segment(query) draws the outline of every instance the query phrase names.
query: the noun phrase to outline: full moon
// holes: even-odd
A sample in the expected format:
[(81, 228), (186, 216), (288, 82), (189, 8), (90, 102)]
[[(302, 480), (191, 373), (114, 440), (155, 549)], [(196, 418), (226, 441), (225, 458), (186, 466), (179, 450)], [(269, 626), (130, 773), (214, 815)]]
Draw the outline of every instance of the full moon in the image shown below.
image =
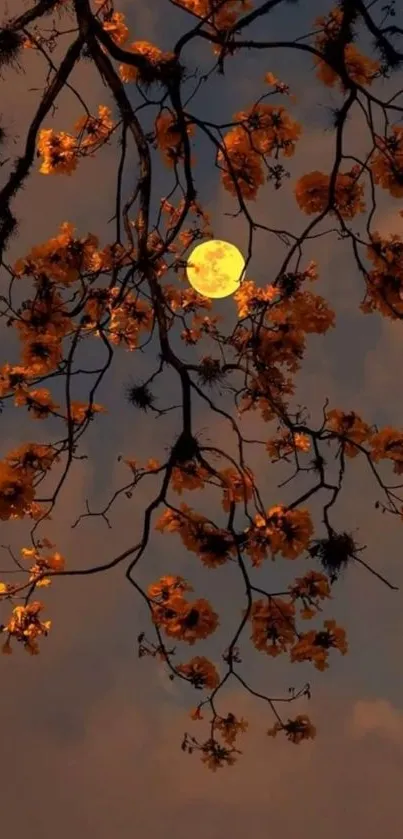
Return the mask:
[(239, 287), (244, 274), (245, 260), (236, 246), (221, 240), (211, 240), (200, 244), (195, 247), (189, 257), (186, 270), (188, 279), (193, 288), (201, 295), (211, 298), (224, 298), (234, 293)]

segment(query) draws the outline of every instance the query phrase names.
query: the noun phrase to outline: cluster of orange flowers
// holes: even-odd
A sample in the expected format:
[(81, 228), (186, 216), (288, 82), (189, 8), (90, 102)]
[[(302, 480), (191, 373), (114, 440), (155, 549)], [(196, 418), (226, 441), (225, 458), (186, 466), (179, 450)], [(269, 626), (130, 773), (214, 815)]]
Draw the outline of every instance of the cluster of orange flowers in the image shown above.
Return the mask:
[(247, 731), (248, 726), (248, 722), (242, 717), (238, 720), (234, 714), (229, 713), (225, 718), (221, 717), (214, 722), (214, 729), (218, 731), (225, 743), (230, 746), (234, 745), (236, 739), (239, 733)]
[(188, 490), (203, 489), (206, 481), (209, 477), (208, 471), (194, 460), (190, 460), (178, 466), (173, 467), (171, 481), (172, 489), (180, 495), (182, 494), (183, 490)]
[[(195, 239), (213, 238), (213, 231), (209, 214), (205, 212), (199, 202), (195, 200), (191, 202), (188, 212), (188, 216), (194, 216), (192, 228), (182, 228), (179, 234), (179, 240), (186, 250)], [(167, 234), (176, 226), (180, 219), (185, 205), (185, 200), (183, 197), (180, 201), (176, 209), (167, 198), (162, 198), (160, 203), (162, 212), (166, 214), (167, 218)], [(172, 251), (176, 251), (176, 247), (172, 245), (168, 247)]]
[(396, 125), (391, 127), (389, 135), (385, 138), (380, 136), (376, 136), (376, 144), (378, 151), (374, 153), (370, 165), (374, 181), (377, 184), (388, 191), (393, 197), (400, 198), (403, 196), (403, 127)]
[(149, 585), (148, 590), (148, 595), (150, 599), (165, 603), (175, 596), (181, 596), (186, 592), (193, 591), (192, 586), (187, 583), (184, 578), (179, 575), (167, 575), (162, 577), (155, 583)]
[(307, 633), (302, 634), (300, 638), (291, 651), (291, 661), (312, 661), (316, 669), (322, 671), (328, 668), (328, 656), (330, 648), (338, 649), (342, 655), (346, 655), (348, 648), (345, 630), (337, 626), (335, 620), (326, 620), (324, 623), (325, 629), (319, 632), (314, 630)]
[[(335, 315), (323, 297), (300, 289), (305, 280), (313, 281), (317, 279), (316, 263), (311, 262), (305, 271), (295, 274), (285, 275), (276, 286), (256, 287), (252, 280), (244, 281), (234, 296), (238, 307), (239, 317), (258, 314), (264, 306), (264, 315), (265, 331), (259, 330), (251, 345), (252, 332), (244, 327), (238, 326), (230, 341), (238, 352), (251, 354), (255, 364), (259, 364), (259, 373), (242, 398), (241, 405), (241, 413), (259, 407), (266, 422), (274, 418), (273, 403), (281, 405), (283, 396), (294, 392), (293, 382), (284, 376), (277, 365), (286, 365), (291, 372), (298, 372), (305, 349), (305, 333), (324, 333), (335, 324)], [(271, 394), (272, 405), (268, 400), (265, 394)]]
[(274, 87), (276, 92), (279, 93), (284, 94), (289, 96), (291, 101), (295, 103), (297, 98), (292, 94), (290, 94), (290, 89), (288, 84), (278, 79), (273, 72), (270, 71), (265, 74), (264, 79), (265, 83), (272, 87)]
[(153, 472), (158, 471), (161, 467), (160, 462), (156, 459), (152, 458), (148, 459), (145, 467), (139, 467), (137, 461), (134, 459), (124, 459), (119, 456), (118, 460), (122, 459), (125, 464), (130, 468), (134, 476), (140, 475), (141, 470), (148, 472)]
[[(2, 653), (10, 655), (12, 651), (11, 642), (12, 638), (23, 644), (26, 651), (33, 655), (39, 654), (38, 637), (47, 635), (51, 625), (51, 621), (41, 622), (39, 614), (44, 607), (42, 603), (36, 602), (27, 605), (15, 607), (7, 624), (1, 627), (1, 631), (7, 634), (7, 639), (2, 646)], [(38, 588), (50, 586), (51, 578), (45, 574), (49, 571), (56, 572), (63, 571), (65, 563), (64, 557), (57, 551), (52, 550), (56, 545), (45, 537), (38, 541), (35, 548), (21, 548), (21, 559), (34, 561), (29, 570), (29, 583), (33, 584)], [(30, 468), (34, 470), (50, 469), (52, 457), (47, 457), (44, 450), (49, 447), (30, 444), (32, 466), (26, 465), (26, 469)], [(13, 586), (0, 582), (0, 596), (11, 597), (26, 586)], [(35, 456), (40, 460), (35, 464)], [(42, 552), (48, 550), (47, 554)]]
[(220, 471), (218, 474), (223, 483), (223, 491), (222, 506), (224, 511), (229, 512), (232, 503), (242, 503), (251, 499), (253, 494), (254, 478), (252, 470), (245, 468), (241, 474), (236, 468), (230, 467)]
[(258, 363), (268, 368), (276, 365), (285, 365), (291, 373), (297, 372), (304, 354), (306, 343), (305, 334), (311, 332), (315, 333), (326, 332), (328, 328), (334, 325), (335, 315), (324, 300), (318, 296), (305, 292), (297, 298), (269, 310), (264, 319), (268, 328), (259, 334), (255, 344), (254, 352)]
[(373, 434), (370, 441), (371, 453), (371, 458), (375, 463), (382, 459), (389, 459), (393, 461), (393, 467), (396, 474), (403, 474), (403, 432), (391, 427), (387, 426), (377, 433)]
[(22, 389), (25, 384), (28, 377), (26, 368), (20, 365), (10, 365), (9, 363), (5, 363), (0, 369), (0, 398), (2, 398), (11, 392), (18, 394)]
[(26, 560), (34, 560), (34, 564), (29, 568), (30, 574), (29, 582), (36, 581), (36, 587), (50, 587), (52, 578), (43, 576), (47, 569), (56, 572), (63, 571), (65, 566), (65, 559), (59, 552), (55, 551), (44, 555), (42, 552), (44, 548), (49, 549), (54, 548), (56, 545), (46, 538), (43, 538), (35, 548), (21, 548), (21, 557)]
[[(121, 64), (118, 69), (121, 80), (126, 83), (134, 81), (149, 83), (158, 79), (163, 72), (164, 66), (170, 63), (174, 57), (174, 53), (161, 51), (158, 47), (147, 41), (136, 41), (127, 46), (129, 38), (129, 30), (125, 22), (125, 14), (115, 11), (105, 5), (101, 12), (101, 23), (102, 27), (114, 43), (130, 52), (141, 55), (148, 59), (150, 65), (148, 69), (142, 70), (128, 64)], [(24, 48), (37, 48), (35, 43), (28, 33), (23, 44)], [(101, 50), (107, 54), (107, 49), (101, 44)], [(105, 0), (95, 0), (100, 5)], [(41, 43), (40, 35), (35, 41)]]
[(304, 740), (310, 739), (314, 739), (316, 734), (316, 729), (312, 724), (308, 715), (297, 715), (294, 720), (289, 719), (287, 723), (276, 722), (272, 728), (267, 731), (267, 735), (274, 737), (276, 736), (278, 732), (284, 730), (289, 741), (298, 744)]
[[(253, 494), (254, 480), (253, 474), (250, 469), (244, 469), (242, 473), (233, 467), (229, 467), (222, 470), (215, 470), (215, 476), (220, 483), (222, 490), (222, 507), (224, 511), (229, 512), (232, 504), (237, 504), (250, 500)], [(189, 460), (173, 467), (171, 482), (172, 487), (179, 495), (184, 490), (202, 489), (209, 478), (212, 483), (212, 478), (207, 469), (194, 460)], [(168, 510), (163, 514), (162, 522), (171, 522), (172, 519), (176, 520), (177, 514)], [(183, 509), (189, 513), (190, 509), (182, 505)], [(191, 513), (192, 518), (195, 513)]]
[(152, 326), (154, 316), (152, 306), (147, 302), (141, 300), (131, 292), (125, 295), (123, 302), (119, 305), (115, 305), (114, 300), (119, 296), (119, 289), (113, 288), (110, 292), (110, 298), (112, 302), (110, 313), (110, 319), (107, 330), (109, 339), (114, 345), (124, 345), (127, 349), (132, 350), (138, 346), (139, 335), (143, 332), (149, 332)]
[(201, 748), (202, 752), (202, 761), (210, 770), (214, 772), (221, 767), (234, 765), (236, 761), (236, 754), (241, 752), (238, 750), (233, 748), (229, 748), (221, 744), (214, 738), (209, 738), (203, 745)]
[(136, 41), (124, 48), (129, 52), (143, 56), (149, 61), (149, 67), (144, 69), (137, 68), (129, 64), (121, 64), (119, 67), (119, 74), (121, 79), (124, 83), (137, 82), (142, 83), (147, 85), (164, 77), (164, 73), (170, 66), (175, 58), (173, 52), (164, 52), (159, 48), (153, 44), (147, 41)]
[(313, 531), (313, 525), (308, 509), (289, 509), (283, 505), (278, 505), (267, 510), (266, 517), (259, 514), (255, 515), (253, 524), (245, 530), (245, 551), (251, 558), (253, 566), (258, 566), (267, 557), (269, 550), (273, 558), (278, 552), (287, 559), (295, 559), (308, 547)]
[(34, 518), (40, 513), (39, 505), (34, 502), (35, 492), (35, 479), (39, 476), (44, 475), (58, 459), (57, 451), (51, 446), (32, 443), (27, 443), (10, 452), (3, 461), (0, 461), (0, 519), (4, 520), (22, 518), (28, 515)]
[[(326, 669), (329, 647), (336, 647), (343, 655), (348, 651), (344, 630), (336, 626), (335, 620), (324, 621), (325, 631), (313, 631), (297, 636), (295, 624), (295, 606), (293, 600), (300, 597), (304, 601), (329, 597), (329, 586), (325, 577), (319, 574), (316, 579), (312, 571), (312, 576), (308, 575), (304, 578), (296, 580), (295, 586), (290, 587), (293, 599), (290, 603), (277, 597), (268, 597), (266, 601), (260, 599), (253, 603), (249, 618), (252, 624), (252, 632), (251, 639), (256, 649), (274, 657), (289, 650), (292, 661), (313, 661), (316, 668), (320, 670)], [(307, 619), (313, 617), (319, 604), (315, 603), (316, 610), (305, 608), (301, 615)]]
[(320, 608), (320, 600), (331, 598), (328, 578), (324, 574), (314, 571), (310, 571), (301, 578), (296, 578), (295, 582), (289, 586), (290, 593), (293, 600), (302, 600), (302, 607), (300, 611), (300, 615), (302, 619), (310, 619), (315, 616)]
[(39, 171), (44, 174), (66, 174), (71, 175), (76, 169), (79, 157), (94, 156), (95, 152), (108, 140), (114, 128), (114, 124), (111, 118), (111, 112), (108, 107), (101, 105), (98, 109), (98, 117), (86, 116), (79, 119), (75, 124), (76, 137), (64, 132), (56, 132), (52, 129), (41, 129), (37, 143), (38, 152), (44, 158)]
[(259, 188), (265, 183), (262, 159), (265, 156), (274, 156), (277, 160), (279, 153), (288, 158), (294, 154), (296, 145), (302, 131), (301, 125), (292, 119), (284, 107), (258, 104), (247, 110), (235, 114), (232, 120), (243, 123), (231, 129), (224, 137), (224, 150), (218, 151), (217, 160), (220, 167), (223, 186), (231, 195), (237, 195), (237, 185), (243, 197), (249, 200), (256, 198)]
[[(17, 260), (14, 266), (14, 273), (19, 277), (25, 276), (33, 278), (38, 290), (35, 299), (26, 301), (16, 325), (24, 344), (23, 363), (35, 375), (46, 373), (57, 367), (62, 358), (62, 339), (76, 330), (73, 321), (66, 315), (63, 299), (56, 289), (56, 285), (67, 287), (78, 281), (82, 272), (96, 273), (102, 271), (109, 271), (114, 265), (127, 265), (135, 255), (128, 252), (121, 245), (107, 246), (102, 250), (98, 250), (98, 238), (90, 234), (81, 239), (74, 238), (74, 226), (66, 222), (61, 225), (59, 234), (42, 245), (32, 248), (27, 257)], [(89, 289), (84, 307), (85, 319), (80, 328), (99, 334), (100, 321), (105, 315), (109, 319), (107, 331), (110, 342), (133, 350), (138, 346), (139, 335), (144, 331), (149, 331), (153, 322), (153, 310), (149, 304), (129, 291), (120, 301), (120, 288)]]
[(13, 518), (22, 518), (30, 512), (35, 495), (35, 490), (33, 486), (33, 474), (24, 470), (12, 468), (7, 462), (2, 461), (0, 464), (0, 520), (7, 520)]
[(279, 295), (276, 287), (269, 285), (262, 287), (257, 287), (255, 283), (250, 279), (245, 279), (232, 297), (237, 305), (239, 319), (245, 318), (251, 313), (257, 310), (263, 303), (270, 303)]
[(371, 435), (371, 427), (365, 422), (353, 411), (347, 413), (334, 409), (326, 412), (326, 428), (340, 435), (345, 435), (349, 441), (344, 443), (345, 449), (345, 453), (348, 457), (355, 458), (360, 451), (354, 443), (361, 444), (369, 439)]
[[(156, 145), (162, 153), (164, 161), (169, 167), (173, 167), (184, 155), (182, 134), (174, 117), (169, 111), (168, 113), (162, 113), (156, 118), (155, 125), (155, 131)], [(194, 126), (187, 122), (186, 129), (188, 136), (194, 136)], [(190, 161), (193, 166), (195, 161), (191, 155)]]
[[(26, 406), (34, 419), (45, 419), (51, 414), (56, 414), (57, 410), (59, 409), (60, 405), (54, 401), (50, 392), (47, 388), (36, 388), (29, 390), (23, 386), (15, 390), (15, 395), (14, 400), (16, 406)], [(11, 389), (8, 383), (7, 392)]]
[(43, 513), (41, 505), (34, 501), (36, 479), (43, 477), (51, 467), (59, 458), (56, 450), (51, 446), (33, 443), (27, 443), (10, 452), (3, 461), (0, 461), (0, 520), (22, 519), (27, 515), (34, 519), (41, 517)]
[(274, 437), (269, 439), (266, 444), (266, 448), (270, 456), (273, 461), (286, 457), (296, 451), (307, 453), (310, 449), (310, 440), (308, 435), (300, 433), (292, 433), (288, 430), (284, 430)]
[(403, 474), (403, 432), (390, 426), (386, 426), (379, 431), (375, 431), (357, 414), (353, 411), (347, 414), (342, 411), (334, 410), (326, 412), (326, 428), (341, 436), (345, 436), (349, 440), (343, 442), (347, 457), (356, 457), (359, 452), (357, 445), (368, 444), (372, 462), (376, 463), (380, 460), (392, 460), (394, 472), (399, 475)]
[(148, 595), (151, 599), (152, 617), (154, 624), (163, 629), (168, 636), (193, 645), (197, 640), (206, 638), (215, 631), (219, 623), (218, 615), (214, 611), (206, 599), (200, 598), (189, 603), (184, 596), (184, 592), (193, 589), (179, 577), (162, 577), (158, 583), (148, 587)]
[(34, 443), (26, 443), (8, 453), (5, 460), (14, 469), (18, 469), (25, 473), (29, 473), (35, 476), (38, 473), (45, 473), (52, 467), (53, 463), (58, 462), (59, 457), (56, 449), (50, 445)]
[(41, 636), (47, 636), (51, 623), (50, 619), (44, 622), (40, 619), (39, 615), (43, 608), (43, 604), (38, 601), (34, 601), (26, 606), (16, 606), (13, 610), (12, 616), (7, 625), (1, 630), (9, 635), (2, 647), (2, 652), (9, 655), (12, 651), (11, 644), (11, 639), (15, 638), (18, 642), (22, 643), (26, 651), (32, 655), (38, 654), (39, 650), (37, 638)]
[[(338, 173), (335, 182), (333, 201), (333, 206), (329, 212), (334, 213), (336, 209), (343, 219), (352, 219), (357, 214), (365, 211), (365, 204), (363, 200), (364, 186), (357, 181), (362, 170), (357, 163), (349, 172)], [(295, 196), (300, 209), (307, 214), (322, 213), (330, 203), (330, 186), (331, 176), (319, 171), (314, 171), (301, 177), (297, 182), (295, 188)]]
[(191, 287), (184, 289), (179, 288), (169, 284), (165, 284), (162, 288), (164, 299), (173, 313), (180, 310), (184, 313), (194, 312), (201, 309), (211, 310), (212, 306), (212, 300), (199, 294)]
[(382, 459), (393, 460), (394, 472), (398, 474), (403, 474), (403, 433), (395, 428), (388, 426), (376, 432), (354, 412), (347, 413), (334, 409), (326, 413), (326, 427), (339, 435), (345, 435), (349, 440), (344, 442), (346, 456), (354, 457), (360, 452), (356, 444), (368, 443), (372, 461), (377, 462)]
[[(97, 413), (105, 413), (107, 409), (96, 403), (89, 403), (76, 400), (71, 400), (66, 414), (58, 413), (59, 405), (54, 400), (48, 388), (34, 388), (30, 390), (28, 384), (28, 379), (38, 374), (38, 364), (34, 364), (31, 359), (31, 364), (27, 367), (4, 365), (0, 370), (0, 398), (14, 392), (14, 404), (19, 407), (26, 406), (34, 419), (43, 419), (52, 414), (66, 419), (70, 417), (70, 422), (80, 424)], [(38, 346), (41, 346), (42, 337), (38, 342)], [(59, 459), (55, 456), (54, 461)], [(28, 444), (32, 446), (37, 444)]]
[(250, 139), (250, 146), (254, 151), (263, 155), (273, 156), (277, 158), (280, 152), (285, 157), (291, 157), (295, 154), (296, 144), (302, 133), (302, 126), (296, 121), (292, 119), (284, 106), (258, 103), (246, 110), (234, 113), (233, 122), (240, 122), (242, 126), (237, 126), (234, 131), (243, 130)]
[(280, 330), (287, 325), (286, 333), (293, 329), (302, 333), (324, 334), (327, 330), (335, 325), (335, 314), (323, 297), (307, 290), (303, 292), (298, 291), (280, 304), (272, 308), (267, 315), (267, 322), (272, 324)]
[[(118, 46), (123, 47), (127, 42), (129, 38), (129, 30), (125, 23), (125, 15), (122, 13), (114, 11), (106, 11), (103, 15), (102, 26), (111, 38)], [(102, 50), (106, 52), (105, 48), (101, 45)]]
[[(191, 745), (189, 744), (187, 734), (181, 747), (191, 752), (196, 748), (201, 752), (201, 759), (213, 772), (226, 765), (228, 766), (233, 765), (236, 761), (236, 755), (242, 753), (239, 749), (235, 748), (234, 744), (239, 734), (245, 732), (248, 727), (248, 723), (242, 716), (239, 720), (234, 714), (230, 712), (224, 717), (216, 715), (211, 721), (211, 725), (213, 736), (208, 738), (204, 743), (198, 744), (195, 738), (191, 737)], [(199, 706), (191, 715), (192, 719), (201, 720), (203, 718)], [(223, 742), (219, 742), (216, 738), (217, 733)]]
[(177, 532), (187, 550), (196, 553), (206, 567), (215, 568), (225, 563), (235, 551), (234, 537), (229, 531), (214, 527), (205, 516), (194, 512), (188, 505), (182, 503), (179, 511), (168, 509), (160, 517), (156, 524), (156, 529), (161, 532)]
[[(224, 0), (218, 4), (215, 0), (178, 0), (178, 4), (184, 9), (199, 18), (203, 18), (207, 21), (206, 30), (218, 34), (224, 35), (238, 20), (243, 13), (253, 8), (253, 4), (248, 0)], [(220, 53), (220, 47), (213, 43), (213, 51), (216, 55)]]
[[(233, 296), (237, 304), (239, 318), (243, 318), (265, 308), (265, 320), (268, 326), (282, 327), (286, 324), (306, 332), (325, 332), (333, 323), (333, 319), (330, 317), (326, 302), (320, 295), (314, 295), (308, 291), (301, 291), (301, 287), (306, 280), (313, 282), (318, 279), (317, 264), (312, 261), (304, 271), (283, 275), (276, 285), (268, 285), (259, 287), (250, 279), (243, 281), (241, 286)], [(323, 315), (327, 312), (326, 319)]]
[(220, 681), (219, 675), (213, 663), (203, 656), (195, 656), (186, 664), (177, 665), (176, 670), (187, 678), (196, 689), (208, 688), (212, 689), (216, 688)]
[(61, 340), (72, 331), (72, 322), (63, 309), (64, 304), (62, 298), (54, 286), (48, 285), (42, 294), (37, 294), (34, 300), (26, 300), (19, 319), (15, 321), (15, 325), (20, 335), (21, 340), (29, 344), (36, 340), (39, 335), (43, 336), (48, 335)]
[[(278, 415), (278, 409), (285, 411), (287, 406), (285, 396), (294, 394), (295, 386), (293, 381), (290, 377), (286, 377), (278, 367), (272, 366), (259, 373), (248, 386), (241, 400), (240, 408), (239, 412), (240, 416), (247, 411), (259, 409), (262, 417), (265, 422), (269, 422), (276, 419)], [(239, 343), (233, 343), (239, 348)]]
[(217, 323), (222, 319), (220, 315), (206, 316), (195, 314), (192, 319), (191, 327), (187, 327), (181, 332), (180, 336), (186, 345), (192, 346), (197, 344), (200, 339), (205, 335), (214, 335), (217, 331)]
[(295, 640), (296, 633), (294, 621), (295, 605), (277, 597), (270, 597), (265, 601), (261, 599), (253, 603), (249, 618), (252, 624), (252, 631), (251, 640), (257, 650), (263, 651), (274, 658), (290, 649)]
[(253, 151), (250, 140), (246, 132), (241, 129), (233, 129), (224, 138), (225, 155), (220, 149), (217, 156), (217, 160), (220, 165), (222, 182), (225, 189), (232, 195), (237, 195), (239, 191), (244, 198), (248, 200), (255, 199), (260, 188), (265, 182), (261, 159), (257, 153)]
[(39, 245), (32, 248), (26, 257), (18, 259), (13, 267), (13, 271), (17, 277), (32, 277), (37, 287), (44, 286), (43, 276), (49, 281), (45, 287), (48, 296), (51, 292), (50, 282), (63, 287), (69, 287), (80, 279), (80, 272), (95, 273), (99, 271), (108, 271), (111, 267), (108, 250), (98, 251), (98, 238), (91, 234), (81, 238), (74, 237), (75, 226), (69, 222), (63, 222), (60, 226), (58, 235)]
[(381, 236), (378, 232), (373, 232), (371, 245), (367, 249), (367, 255), (375, 268), (368, 272), (366, 295), (360, 308), (365, 314), (377, 311), (389, 318), (396, 319), (403, 316), (403, 238), (397, 234), (392, 234), (387, 237)]
[[(346, 70), (350, 80), (361, 86), (370, 85), (379, 73), (380, 62), (363, 55), (353, 43), (347, 43), (344, 48), (344, 61)], [(334, 8), (325, 16), (318, 17), (315, 21), (315, 27), (320, 27), (321, 31), (315, 36), (314, 42), (316, 49), (329, 58), (332, 54), (332, 45), (338, 40), (343, 20), (343, 12), (341, 8)], [(333, 87), (338, 83), (343, 90), (345, 86), (338, 73), (324, 60), (315, 55), (314, 62), (317, 67), (317, 76), (327, 87)]]
[(63, 310), (63, 300), (54, 287), (44, 282), (43, 289), (38, 290), (35, 300), (26, 300), (18, 318), (13, 321), (16, 327), (23, 346), (22, 359), (23, 364), (30, 372), (32, 376), (36, 376), (45, 374), (56, 368), (63, 358), (62, 345), (63, 339), (73, 331), (72, 321)]

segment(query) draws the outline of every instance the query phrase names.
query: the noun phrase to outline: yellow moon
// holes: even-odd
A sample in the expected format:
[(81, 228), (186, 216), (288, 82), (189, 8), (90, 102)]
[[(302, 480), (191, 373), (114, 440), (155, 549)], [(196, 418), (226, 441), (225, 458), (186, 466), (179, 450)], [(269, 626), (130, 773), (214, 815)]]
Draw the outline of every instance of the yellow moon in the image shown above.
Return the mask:
[(195, 247), (189, 257), (186, 270), (188, 279), (193, 288), (201, 295), (211, 298), (224, 298), (234, 293), (239, 287), (244, 274), (245, 260), (236, 246), (221, 240), (211, 240), (200, 244)]

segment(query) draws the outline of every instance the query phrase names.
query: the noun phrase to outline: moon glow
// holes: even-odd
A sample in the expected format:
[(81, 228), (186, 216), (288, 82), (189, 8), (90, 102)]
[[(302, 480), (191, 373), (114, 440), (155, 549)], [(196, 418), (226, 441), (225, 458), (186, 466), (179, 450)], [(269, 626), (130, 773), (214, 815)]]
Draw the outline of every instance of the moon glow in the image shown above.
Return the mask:
[(241, 253), (236, 246), (221, 240), (211, 240), (200, 244), (195, 247), (189, 257), (186, 269), (187, 277), (192, 287), (201, 295), (211, 298), (224, 298), (237, 291), (244, 276), (245, 261)]

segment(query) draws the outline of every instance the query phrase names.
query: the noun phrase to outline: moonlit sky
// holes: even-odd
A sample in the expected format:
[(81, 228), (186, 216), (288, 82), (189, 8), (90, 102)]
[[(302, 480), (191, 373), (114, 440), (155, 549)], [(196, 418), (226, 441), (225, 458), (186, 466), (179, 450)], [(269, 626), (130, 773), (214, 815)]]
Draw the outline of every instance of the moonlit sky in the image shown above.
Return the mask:
[[(38, 657), (29, 657), (19, 648), (1, 660), (0, 718), (3, 722), (0, 779), (2, 794), (1, 824), (4, 835), (65, 839), (187, 838), (240, 839), (248, 832), (315, 839), (363, 836), (367, 839), (402, 837), (401, 789), (403, 780), (402, 593), (391, 591), (355, 566), (336, 587), (325, 617), (333, 617), (346, 628), (350, 646), (349, 656), (332, 655), (328, 672), (319, 673), (311, 666), (272, 660), (251, 650), (245, 636), (244, 676), (253, 687), (278, 696), (310, 679), (313, 699), (292, 706), (292, 714), (308, 712), (318, 729), (318, 740), (295, 747), (280, 736), (275, 741), (263, 735), (273, 721), (262, 704), (233, 689), (222, 696), (218, 709), (247, 717), (251, 731), (238, 741), (244, 752), (236, 766), (210, 774), (195, 755), (184, 755), (179, 746), (185, 730), (203, 739), (207, 731), (186, 716), (198, 697), (191, 689), (170, 681), (155, 661), (136, 658), (136, 635), (149, 628), (148, 617), (119, 568), (106, 575), (57, 581), (43, 597), (54, 626)], [(99, 510), (130, 477), (117, 457), (163, 458), (179, 429), (178, 411), (156, 420), (133, 411), (123, 396), (129, 379), (146, 378), (154, 369), (155, 343), (143, 354), (122, 353), (96, 398), (110, 411), (94, 421), (82, 447), (89, 460), (77, 462), (63, 493), (58, 511), (44, 533), (55, 542), (71, 568), (106, 562), (138, 539), (142, 510), (157, 489), (149, 477), (130, 500), (124, 498), (111, 513), (111, 531), (100, 518), (87, 519), (72, 529), (88, 498), (91, 509)], [(337, 315), (337, 327), (325, 336), (312, 336), (294, 402), (308, 406), (314, 424), (327, 396), (331, 407), (357, 411), (370, 423), (402, 426), (403, 395), (401, 385), (403, 325), (357, 311), (364, 290), (346, 245), (326, 237), (307, 246), (304, 261), (318, 260), (320, 279), (313, 290), (329, 299)], [(268, 184), (249, 208), (259, 222), (300, 232), (307, 224), (291, 194), (294, 178), (313, 169), (330, 170), (334, 148), (329, 109), (339, 98), (318, 86), (308, 58), (279, 52), (240, 54), (226, 64), (226, 73), (204, 86), (188, 108), (211, 122), (229, 122), (234, 112), (247, 107), (264, 92), (263, 75), (270, 70), (290, 85), (298, 100), (292, 111), (306, 129), (289, 166), (291, 178), (278, 193)], [(21, 223), (20, 237), (13, 240), (5, 259), (10, 263), (57, 232), (61, 221), (73, 221), (80, 237), (91, 231), (100, 237), (100, 247), (113, 241), (115, 227), (107, 222), (113, 213), (118, 155), (115, 143), (84, 162), (72, 178), (32, 175), (13, 207)], [(179, 661), (204, 653), (216, 661), (232, 636), (240, 609), (244, 606), (242, 585), (233, 567), (206, 572), (175, 536), (155, 536), (139, 568), (139, 582), (145, 586), (163, 573), (182, 573), (220, 611), (221, 628), (211, 641), (180, 650)], [(401, 546), (403, 524), (374, 510), (377, 490), (363, 464), (351, 461), (333, 524), (354, 533), (358, 542), (369, 545), (364, 559), (402, 589)], [(38, 56), (27, 52), (24, 58), (25, 75), (8, 70), (1, 85), (3, 121), (15, 138), (5, 156), (20, 154), (47, 72)], [(246, 254), (248, 231), (242, 219), (224, 215), (237, 210), (236, 203), (221, 189), (213, 151), (203, 138), (195, 143), (197, 196), (213, 221), (214, 237), (235, 243)], [(186, 14), (158, 0), (149, 5), (120, 0), (115, 9), (125, 13), (132, 40), (149, 40), (167, 50), (193, 23)], [(328, 11), (329, 2), (301, 1), (298, 6), (288, 4), (253, 27), (249, 37), (291, 38), (309, 29), (316, 14)], [(267, 504), (286, 503), (301, 492), (300, 480), (279, 490), (278, 486), (290, 473), (285, 467), (273, 465), (251, 446), (249, 461)], [(46, 441), (54, 431), (50, 424), (34, 422), (7, 404), (2, 416), (1, 457), (24, 440)], [(271, 281), (284, 254), (274, 238), (258, 233), (247, 273), (259, 286)], [(95, 70), (85, 62), (72, 78), (92, 112), (111, 101)], [(69, 132), (82, 113), (72, 92), (64, 90), (58, 111), (42, 125)], [(228, 429), (197, 405), (195, 431), (231, 451)], [(401, 232), (400, 203), (380, 193), (375, 228), (384, 232)], [(18, 549), (27, 544), (28, 524), (2, 523), (0, 542)], [(153, 208), (172, 186), (172, 175), (156, 157)], [(209, 68), (213, 60), (209, 44), (194, 44), (184, 57), (190, 67)], [(169, 374), (157, 391), (159, 408), (179, 402), (177, 379)], [(263, 571), (262, 586), (290, 581), (290, 569), (279, 561)], [(2, 363), (18, 361), (17, 345), (11, 330), (1, 329)], [(214, 516), (217, 500), (206, 493), (187, 496), (187, 503)], [(364, 150), (362, 122), (351, 118), (347, 134), (350, 149)], [(213, 304), (229, 325), (234, 322), (236, 306), (231, 298)], [(96, 341), (86, 341), (84, 361), (89, 366), (102, 358)], [(124, 186), (128, 196), (136, 178), (136, 158), (131, 154)], [(29, 7), (23, 0), (7, 5), (0, 0), (0, 10), (8, 17)], [(78, 382), (74, 398), (85, 399), (87, 384)], [(387, 97), (402, 84), (402, 73), (388, 86)], [(319, 521), (320, 507), (311, 505), (314, 521)], [(308, 566), (298, 560), (294, 577)], [(254, 424), (245, 426), (245, 434), (253, 438)], [(56, 64), (61, 58), (60, 48), (51, 55)]]

